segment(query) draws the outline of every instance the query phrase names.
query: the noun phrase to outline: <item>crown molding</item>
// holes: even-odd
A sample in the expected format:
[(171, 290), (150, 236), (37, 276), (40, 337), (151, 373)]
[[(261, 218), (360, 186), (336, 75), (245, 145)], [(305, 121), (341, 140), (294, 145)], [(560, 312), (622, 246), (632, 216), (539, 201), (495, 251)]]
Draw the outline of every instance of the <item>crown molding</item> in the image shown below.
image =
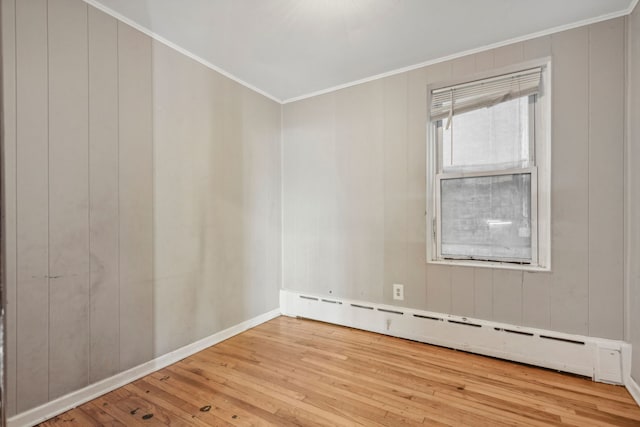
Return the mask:
[(591, 18), (537, 32), (495, 43), (463, 51), (450, 55), (423, 62), (361, 79), (354, 81), (283, 100), (282, 103), (286, 104), (329, 93), (368, 82), (403, 73), (428, 66), (448, 61), (462, 57), (498, 48), (508, 45), (533, 39), (608, 20), (629, 15), (639, 0), (633, 0), (634, 2), (629, 8), (620, 11)]
[(250, 84), (184, 48), (183, 48), (117, 12), (103, 5), (97, 0), (82, 0), (86, 3), (143, 33), (155, 40), (177, 51), (203, 65), (259, 94), (263, 95), (273, 101), (283, 105), (325, 94), (391, 76), (466, 56), (549, 35), (623, 16), (627, 16), (633, 12), (640, 0), (632, 0), (628, 8), (615, 12), (563, 25), (494, 43), (467, 50), (389, 71), (316, 91), (285, 99), (281, 99), (261, 89)]

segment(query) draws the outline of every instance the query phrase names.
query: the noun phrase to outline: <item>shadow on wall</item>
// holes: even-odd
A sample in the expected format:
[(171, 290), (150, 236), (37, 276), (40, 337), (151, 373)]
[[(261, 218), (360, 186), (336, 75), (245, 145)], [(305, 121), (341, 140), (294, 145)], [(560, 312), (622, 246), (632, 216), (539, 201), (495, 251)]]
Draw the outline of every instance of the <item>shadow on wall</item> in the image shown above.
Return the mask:
[(279, 106), (220, 75), (186, 58), (172, 49), (153, 42), (154, 146), (154, 351), (157, 356), (273, 309), (277, 307), (280, 262), (279, 235)]

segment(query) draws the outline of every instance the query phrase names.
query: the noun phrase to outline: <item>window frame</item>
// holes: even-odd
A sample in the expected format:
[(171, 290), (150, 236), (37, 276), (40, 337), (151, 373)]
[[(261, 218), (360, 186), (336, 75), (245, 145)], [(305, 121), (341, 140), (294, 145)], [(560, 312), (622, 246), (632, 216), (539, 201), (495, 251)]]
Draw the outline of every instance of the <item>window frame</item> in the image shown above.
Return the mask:
[[(425, 218), (426, 222), (426, 263), (436, 264), (496, 268), (526, 271), (551, 271), (551, 199), (550, 195), (551, 177), (551, 58), (542, 58), (487, 72), (475, 74), (460, 78), (427, 85), (427, 124), (426, 177), (427, 190)], [(505, 74), (513, 73), (533, 67), (542, 67), (541, 90), (536, 96), (533, 112), (530, 117), (536, 117), (530, 129), (530, 163), (527, 167), (504, 170), (483, 170), (475, 172), (441, 172), (442, 168), (440, 153), (442, 148), (436, 134), (438, 130), (437, 121), (432, 121), (430, 115), (432, 91), (445, 87), (491, 78)], [(441, 245), (440, 194), (437, 190), (444, 175), (449, 178), (457, 177), (490, 176), (518, 173), (527, 170), (532, 170), (531, 192), (532, 256), (531, 263), (521, 263), (517, 261), (505, 261), (462, 258), (442, 258), (441, 253)]]

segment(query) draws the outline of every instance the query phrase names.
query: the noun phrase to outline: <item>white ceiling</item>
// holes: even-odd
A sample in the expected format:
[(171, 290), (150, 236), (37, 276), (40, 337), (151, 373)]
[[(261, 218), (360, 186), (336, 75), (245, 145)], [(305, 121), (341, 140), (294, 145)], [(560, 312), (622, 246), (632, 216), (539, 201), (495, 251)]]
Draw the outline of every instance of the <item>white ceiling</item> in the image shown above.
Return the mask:
[(279, 101), (287, 101), (414, 65), (432, 61), (507, 41), (627, 13), (636, 0), (180, 0), (84, 0), (180, 48), (222, 72)]

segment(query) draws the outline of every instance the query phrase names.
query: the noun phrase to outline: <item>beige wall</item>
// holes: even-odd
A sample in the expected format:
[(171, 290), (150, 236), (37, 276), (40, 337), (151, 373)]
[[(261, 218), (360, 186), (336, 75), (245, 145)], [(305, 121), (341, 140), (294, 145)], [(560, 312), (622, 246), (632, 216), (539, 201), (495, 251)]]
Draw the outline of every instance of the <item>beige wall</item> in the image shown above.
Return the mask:
[(633, 347), (632, 358), (632, 378), (640, 385), (640, 262), (640, 225), (637, 221), (640, 217), (640, 170), (637, 166), (640, 162), (640, 102), (640, 7), (637, 6), (628, 19), (627, 29), (628, 33), (628, 104), (627, 118), (628, 128), (626, 162), (627, 171), (626, 216), (626, 230), (625, 234), (627, 238), (626, 274), (627, 284), (629, 288), (629, 300), (628, 305), (630, 328), (627, 339), (631, 342)]
[(280, 106), (158, 43), (79, 0), (2, 0), (2, 20), (6, 164), (4, 177), (6, 196), (8, 307), (7, 316), (8, 414), (19, 413), (277, 307), (280, 273)]
[[(392, 304), (585, 335), (621, 339), (623, 335), (623, 172), (625, 41), (625, 18), (619, 18), (429, 66), (283, 106), (283, 285), (285, 289)], [(552, 57), (552, 273), (537, 273), (425, 264), (425, 193), (426, 97), (428, 84), (548, 56)], [(405, 301), (392, 300), (392, 283), (405, 284)]]

